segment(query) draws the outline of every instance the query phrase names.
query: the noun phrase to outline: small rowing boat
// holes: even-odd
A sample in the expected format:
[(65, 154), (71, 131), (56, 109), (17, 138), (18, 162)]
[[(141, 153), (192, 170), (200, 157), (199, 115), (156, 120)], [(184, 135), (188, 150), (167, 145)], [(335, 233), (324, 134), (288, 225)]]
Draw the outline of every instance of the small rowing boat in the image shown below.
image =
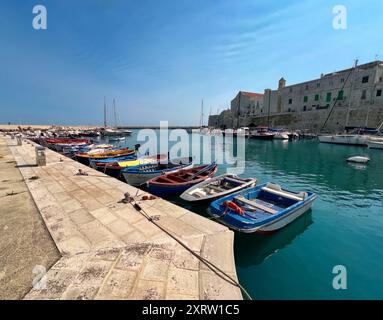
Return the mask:
[(152, 179), (147, 182), (148, 192), (160, 196), (173, 196), (178, 195), (182, 193), (193, 186), (214, 176), (217, 171), (217, 166), (214, 162), (212, 164), (200, 166), (188, 169), (179, 170), (179, 171), (161, 175)]
[(161, 161), (166, 161), (168, 158), (167, 154), (163, 155), (160, 154), (155, 156), (146, 156), (139, 158), (132, 156), (128, 156), (120, 159), (116, 158), (110, 158), (102, 160), (91, 159), (90, 166), (104, 173), (117, 178), (121, 177), (121, 170), (127, 167), (132, 167), (144, 164), (158, 163), (156, 162)]
[(184, 200), (193, 203), (199, 203), (208, 201), (212, 201), (219, 198), (223, 197), (246, 188), (255, 186), (256, 182), (256, 178), (240, 178), (236, 175), (232, 174), (224, 174), (213, 178), (199, 183), (182, 193), (180, 197)]
[(245, 189), (212, 202), (209, 208), (209, 213), (220, 222), (235, 230), (247, 233), (258, 232), (271, 232), (282, 228), (296, 219), (310, 209), (317, 196), (311, 192), (301, 192), (297, 193), (283, 189), (278, 185), (273, 183), (265, 183), (255, 187)]
[(127, 148), (121, 148), (123, 149), (111, 150), (103, 149), (103, 151), (97, 152), (92, 152), (93, 150), (89, 152), (79, 152), (75, 154), (76, 158), (76, 160), (86, 165), (90, 165), (90, 159), (98, 159), (100, 160), (114, 157), (115, 158), (125, 157), (126, 156), (135, 154), (135, 150), (134, 150)]
[(121, 170), (122, 175), (128, 184), (135, 186), (139, 186), (145, 183), (149, 180), (156, 177), (161, 175), (167, 173), (175, 172), (182, 169), (188, 169), (193, 167), (193, 161), (192, 157), (186, 157), (184, 158), (178, 158), (168, 161), (160, 161), (152, 164), (142, 164), (137, 166), (131, 167), (127, 167)]

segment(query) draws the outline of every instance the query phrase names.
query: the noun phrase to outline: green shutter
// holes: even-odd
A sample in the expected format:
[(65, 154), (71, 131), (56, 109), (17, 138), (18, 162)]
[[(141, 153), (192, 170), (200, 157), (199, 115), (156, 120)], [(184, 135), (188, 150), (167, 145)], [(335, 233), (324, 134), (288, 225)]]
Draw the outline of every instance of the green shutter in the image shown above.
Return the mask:
[(331, 100), (331, 95), (332, 95), (330, 91), (328, 94), (327, 92), (326, 98), (326, 102), (330, 102)]
[(304, 102), (307, 102), (308, 101), (308, 97), (306, 96), (304, 96)]
[(343, 100), (343, 96), (344, 94), (343, 90), (340, 90), (338, 93), (337, 101), (338, 100)]
[(318, 101), (319, 99), (319, 94), (316, 94), (315, 97), (315, 101)]

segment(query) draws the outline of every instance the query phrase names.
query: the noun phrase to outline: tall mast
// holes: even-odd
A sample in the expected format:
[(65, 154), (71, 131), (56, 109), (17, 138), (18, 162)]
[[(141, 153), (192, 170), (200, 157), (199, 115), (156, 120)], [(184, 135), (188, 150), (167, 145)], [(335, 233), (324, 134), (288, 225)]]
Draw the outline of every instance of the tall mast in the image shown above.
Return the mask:
[(107, 125), (107, 114), (106, 99), (104, 95), (104, 126), (106, 129)]
[[(345, 126), (346, 127), (348, 126), (350, 110), (351, 105), (352, 93), (354, 85), (355, 74), (354, 76), (351, 80), (350, 93), (349, 99), (347, 112)], [(355, 59), (355, 62), (353, 70), (354, 71), (356, 70), (358, 63), (358, 59)]]
[(240, 119), (240, 115), (241, 99), (241, 90), (239, 93), (238, 105), (237, 116), (237, 124), (236, 128), (240, 127), (239, 126)]
[(201, 109), (201, 113), (200, 124), (200, 128), (204, 127), (203, 126), (203, 124), (204, 118), (203, 120), (204, 116), (204, 111), (203, 100), (202, 98)]
[(113, 102), (114, 114), (115, 128), (117, 128), (117, 122), (116, 109), (115, 102), (115, 98), (113, 98)]

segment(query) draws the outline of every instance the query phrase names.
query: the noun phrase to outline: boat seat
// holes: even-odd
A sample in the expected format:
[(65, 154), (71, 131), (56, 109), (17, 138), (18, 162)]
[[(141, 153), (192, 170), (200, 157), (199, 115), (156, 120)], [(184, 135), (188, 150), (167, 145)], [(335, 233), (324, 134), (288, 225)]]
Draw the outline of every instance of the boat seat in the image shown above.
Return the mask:
[(295, 193), (293, 193), (283, 190), (282, 189), (279, 185), (270, 183), (268, 183), (265, 187), (261, 187), (263, 191), (271, 193), (277, 195), (293, 200), (300, 201), (304, 200), (307, 196), (307, 193), (305, 192), (301, 192), (297, 194)]
[(209, 188), (216, 191), (221, 192), (225, 191), (226, 190), (222, 188), (214, 185), (209, 185), (205, 186), (205, 188)]
[(233, 198), (238, 201), (246, 204), (257, 209), (259, 209), (266, 212), (270, 214), (275, 214), (279, 212), (275, 210), (251, 200), (247, 199), (243, 197), (238, 196)]
[(243, 184), (246, 181), (244, 180), (231, 177), (225, 177), (225, 179), (224, 180), (237, 185)]

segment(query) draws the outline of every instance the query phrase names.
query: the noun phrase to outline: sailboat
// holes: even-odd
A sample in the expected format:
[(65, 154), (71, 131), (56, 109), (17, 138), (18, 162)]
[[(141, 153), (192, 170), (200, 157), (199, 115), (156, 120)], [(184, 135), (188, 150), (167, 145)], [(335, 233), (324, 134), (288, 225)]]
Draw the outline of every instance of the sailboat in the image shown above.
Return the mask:
[(202, 98), (201, 109), (200, 126), (198, 129), (192, 129), (193, 134), (194, 133), (198, 133), (205, 134), (209, 133), (209, 129), (205, 127), (204, 126), (204, 107), (203, 100)]
[(119, 136), (129, 136), (133, 133), (131, 132), (133, 131), (117, 127), (117, 116), (115, 103), (115, 99), (113, 99), (113, 103), (114, 115), (115, 124), (114, 128), (105, 128), (103, 132), (103, 135), (106, 136), (114, 137)]
[[(318, 138), (320, 142), (325, 143), (337, 144), (350, 145), (363, 146), (367, 145), (367, 141), (370, 137), (368, 128), (352, 128), (352, 131), (348, 133), (331, 135), (319, 135)], [(347, 130), (351, 104), (351, 93), (353, 89), (354, 85), (354, 80), (351, 85), (349, 103), (348, 101), (348, 106), (345, 129)], [(352, 72), (356, 70), (358, 62), (356, 58), (354, 66), (351, 70), (347, 78), (351, 75)], [(323, 129), (327, 122), (335, 105), (335, 101), (333, 107), (330, 112), (330, 113), (325, 122), (321, 129)], [(344, 87), (347, 81), (346, 80), (343, 87)]]

